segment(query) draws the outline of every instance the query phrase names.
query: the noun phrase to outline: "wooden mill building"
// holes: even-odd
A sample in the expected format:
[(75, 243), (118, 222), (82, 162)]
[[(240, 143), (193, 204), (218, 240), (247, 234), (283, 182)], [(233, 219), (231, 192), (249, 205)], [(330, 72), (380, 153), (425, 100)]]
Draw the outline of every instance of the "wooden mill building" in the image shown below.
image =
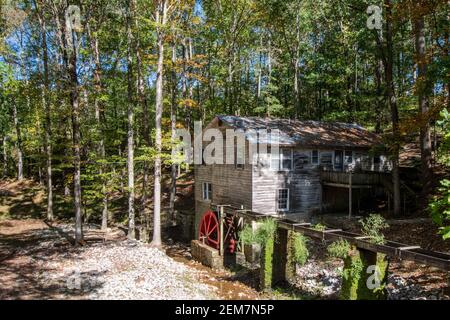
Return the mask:
[[(245, 155), (245, 164), (231, 164), (195, 165), (195, 198), (196, 214), (195, 225), (197, 226), (201, 215), (210, 208), (211, 204), (220, 205), (227, 205), (269, 215), (284, 215), (299, 221), (307, 221), (316, 213), (337, 210), (349, 210), (350, 215), (364, 191), (370, 196), (381, 189), (385, 189), (390, 182), (389, 172), (391, 167), (389, 162), (385, 156), (374, 153), (374, 147), (381, 142), (379, 136), (355, 124), (289, 120), (253, 117), (217, 116), (205, 129), (216, 128), (225, 134), (226, 129), (244, 130), (279, 130), (279, 158), (274, 160), (269, 151), (265, 153), (258, 153), (256, 162), (250, 163), (247, 151)], [(250, 139), (245, 138), (248, 145)]]

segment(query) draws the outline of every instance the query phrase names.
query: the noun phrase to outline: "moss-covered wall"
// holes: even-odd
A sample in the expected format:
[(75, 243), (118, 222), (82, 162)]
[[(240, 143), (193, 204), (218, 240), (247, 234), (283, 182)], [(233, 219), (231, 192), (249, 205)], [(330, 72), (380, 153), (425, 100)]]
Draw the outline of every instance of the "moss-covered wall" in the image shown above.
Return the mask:
[(267, 240), (265, 245), (262, 247), (261, 256), (260, 280), (260, 291), (270, 291), (272, 287), (273, 263), (275, 236), (272, 236)]
[(270, 238), (262, 250), (261, 261), (261, 279), (260, 286), (262, 291), (267, 291), (276, 286), (293, 280), (295, 276), (294, 245), (293, 247), (294, 237), (295, 232), (278, 228), (274, 237)]
[[(388, 261), (385, 255), (379, 254), (365, 250), (353, 248), (351, 254), (344, 260), (343, 281), (341, 291), (340, 298), (344, 300), (382, 300), (386, 299), (386, 288), (388, 269)], [(380, 286), (374, 289), (370, 289), (367, 283), (374, 284), (374, 270), (370, 270), (369, 267), (376, 265), (379, 271), (379, 276)]]

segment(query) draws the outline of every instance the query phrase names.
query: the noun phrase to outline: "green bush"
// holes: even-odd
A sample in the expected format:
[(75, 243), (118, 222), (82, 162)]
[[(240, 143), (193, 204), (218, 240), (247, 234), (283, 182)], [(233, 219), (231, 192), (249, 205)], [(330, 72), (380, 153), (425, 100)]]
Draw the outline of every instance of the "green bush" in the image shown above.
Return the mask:
[(450, 181), (446, 179), (440, 182), (441, 186), (439, 189), (440, 194), (439, 196), (435, 196), (434, 200), (430, 204), (430, 208), (433, 221), (440, 227), (439, 233), (442, 235), (444, 240), (450, 239)]
[(293, 236), (293, 245), (294, 253), (293, 255), (294, 261), (300, 265), (304, 265), (306, 262), (309, 256), (309, 251), (307, 247), (307, 239), (304, 235), (297, 233), (296, 232)]
[[(444, 240), (450, 239), (450, 180), (445, 179), (440, 182), (441, 186), (438, 190), (438, 194), (432, 199), (429, 205), (433, 221), (439, 226), (439, 234), (441, 234)], [(437, 153), (437, 158), (438, 162), (448, 168), (450, 168), (450, 112), (445, 107), (440, 114), (440, 118), (436, 123), (443, 135), (442, 141)]]
[(377, 244), (385, 244), (384, 234), (382, 232), (383, 230), (388, 228), (389, 226), (386, 221), (381, 215), (375, 214), (370, 214), (369, 216), (363, 219), (359, 220), (362, 226), (362, 232), (364, 236), (370, 237), (370, 242)]
[(258, 245), (264, 246), (270, 238), (274, 236), (276, 229), (276, 221), (272, 218), (267, 219), (258, 226), (255, 232), (252, 229), (252, 227), (248, 225), (244, 227), (244, 229), (240, 232), (239, 236), (242, 241), (245, 245), (260, 244)]
[(313, 226), (313, 228), (314, 230), (319, 231), (324, 231), (326, 228), (326, 226), (320, 223), (319, 223)]
[(347, 240), (340, 239), (340, 240), (334, 242), (327, 247), (328, 256), (331, 258), (338, 258), (343, 259), (347, 258), (350, 252), (351, 248), (351, 247)]

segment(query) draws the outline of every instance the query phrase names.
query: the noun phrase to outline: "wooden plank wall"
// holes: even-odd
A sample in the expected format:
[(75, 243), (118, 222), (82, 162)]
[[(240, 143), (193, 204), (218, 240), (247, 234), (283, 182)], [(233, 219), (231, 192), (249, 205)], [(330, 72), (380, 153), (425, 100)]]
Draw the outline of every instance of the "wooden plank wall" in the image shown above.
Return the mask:
[[(213, 187), (212, 203), (230, 205), (265, 214), (277, 214), (277, 191), (281, 188), (286, 188), (290, 190), (290, 211), (281, 213), (292, 219), (299, 220), (308, 220), (314, 212), (320, 211), (322, 196), (322, 190), (319, 165), (311, 163), (311, 156), (312, 148), (295, 148), (294, 153), (309, 155), (309, 162), (298, 167), (294, 161), (293, 166), (296, 170), (288, 171), (274, 171), (270, 169), (270, 161), (262, 156), (262, 163), (252, 167), (249, 163), (248, 154), (248, 141), (246, 151), (246, 164), (242, 170), (234, 165), (195, 165), (195, 193), (196, 215), (195, 224), (197, 233), (198, 225), (201, 215), (210, 208), (210, 201), (202, 200), (202, 183), (207, 182), (212, 183)], [(353, 166), (358, 169), (380, 171), (389, 170), (390, 165), (385, 157), (381, 157), (380, 165), (376, 168), (367, 151), (355, 150), (353, 154), (354, 164), (344, 166), (344, 171)], [(225, 131), (228, 127), (213, 125), (223, 133), (224, 155), (226, 155), (226, 142)], [(321, 149), (319, 159), (324, 155), (331, 154), (334, 162), (334, 149)], [(205, 142), (204, 147), (209, 143)]]

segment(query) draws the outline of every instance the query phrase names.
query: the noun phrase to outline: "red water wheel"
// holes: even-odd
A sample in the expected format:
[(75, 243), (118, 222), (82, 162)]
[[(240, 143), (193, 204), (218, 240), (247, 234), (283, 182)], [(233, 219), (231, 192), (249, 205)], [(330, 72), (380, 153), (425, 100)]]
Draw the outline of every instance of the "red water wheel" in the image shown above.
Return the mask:
[(220, 243), (220, 233), (219, 222), (217, 218), (215, 213), (211, 211), (207, 211), (202, 217), (200, 221), (199, 228), (199, 240), (204, 243), (213, 248), (219, 249)]

